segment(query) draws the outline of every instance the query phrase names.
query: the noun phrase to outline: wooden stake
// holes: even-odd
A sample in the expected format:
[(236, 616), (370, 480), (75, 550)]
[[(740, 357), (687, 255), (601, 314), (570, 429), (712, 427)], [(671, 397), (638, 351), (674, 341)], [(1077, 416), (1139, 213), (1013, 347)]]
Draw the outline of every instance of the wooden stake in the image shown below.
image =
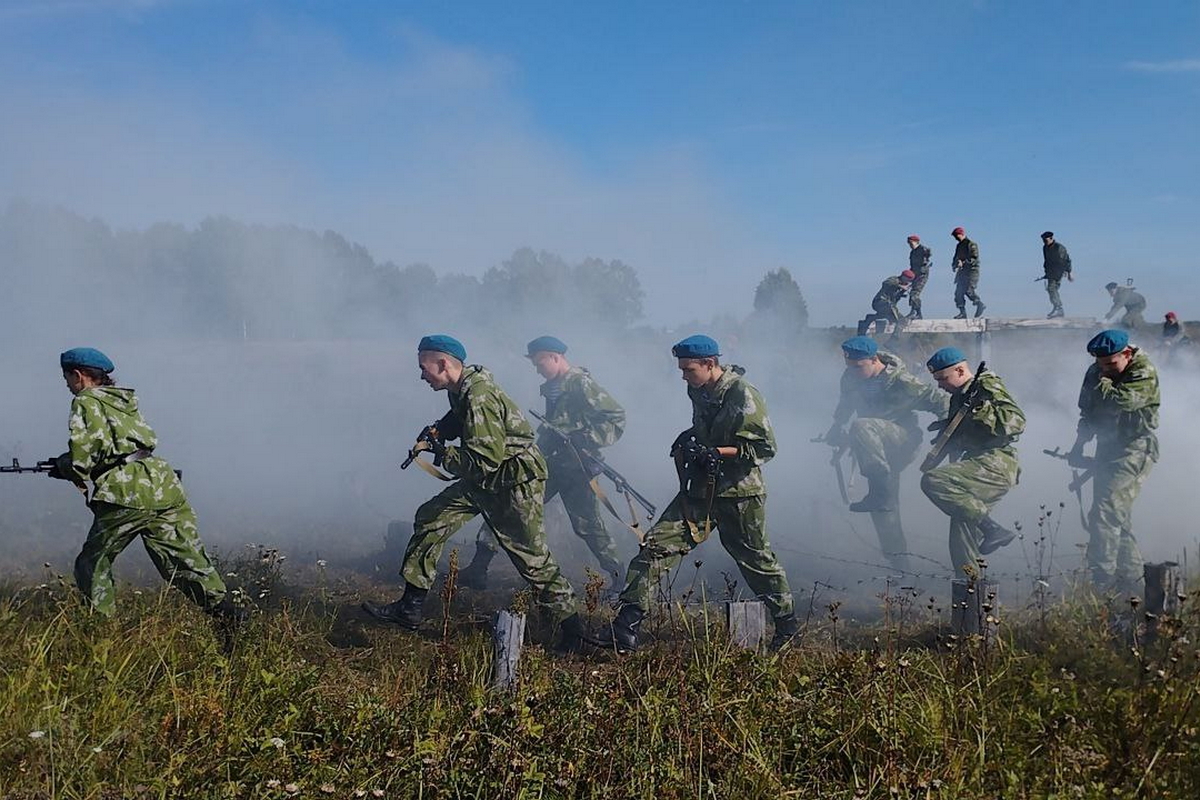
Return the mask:
[(730, 601), (726, 603), (726, 619), (730, 637), (734, 644), (745, 649), (760, 650), (765, 640), (765, 609), (762, 601)]
[(493, 688), (506, 691), (512, 689), (517, 682), (519, 662), (525, 629), (525, 615), (513, 613), (502, 609), (497, 614), (495, 626), (493, 633), (494, 657), (492, 684)]

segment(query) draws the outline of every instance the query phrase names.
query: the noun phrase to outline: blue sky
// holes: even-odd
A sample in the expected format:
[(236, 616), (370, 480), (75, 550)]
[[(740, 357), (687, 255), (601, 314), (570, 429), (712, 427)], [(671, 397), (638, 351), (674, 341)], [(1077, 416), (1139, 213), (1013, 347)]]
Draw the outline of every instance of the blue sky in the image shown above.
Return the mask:
[(1052, 228), (1073, 253), (1080, 279), (1064, 293), (1068, 312), (1095, 316), (1107, 310), (1103, 283), (1132, 276), (1149, 297), (1151, 315), (1170, 308), (1200, 318), (1200, 225), (1200, 4), (1192, 2), (470, 3), (239, 2), (224, 0), (0, 0), (0, 202), (16, 197), (57, 204), (131, 228), (163, 220), (193, 224), (209, 214), (337, 230), (396, 263), (427, 261), (440, 271), (481, 272), (521, 245), (628, 261), (640, 270), (655, 323), (748, 311), (754, 284), (767, 269), (786, 265), (798, 276), (818, 323), (851, 322), (865, 311), (880, 279), (906, 265), (905, 235), (918, 232), (935, 250), (927, 313), (951, 314), (949, 229), (961, 223), (980, 244), (984, 267), (981, 292), (997, 315), (1040, 316), (1049, 308), (1038, 284), (1041, 230)]

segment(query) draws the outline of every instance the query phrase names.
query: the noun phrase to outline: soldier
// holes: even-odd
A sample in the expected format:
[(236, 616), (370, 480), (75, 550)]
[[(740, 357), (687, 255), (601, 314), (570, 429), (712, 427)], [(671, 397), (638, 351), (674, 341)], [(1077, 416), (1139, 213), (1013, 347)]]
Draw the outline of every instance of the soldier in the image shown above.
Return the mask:
[(931, 249), (921, 243), (918, 234), (908, 236), (907, 241), (910, 248), (909, 261), (909, 269), (914, 275), (908, 296), (910, 309), (908, 319), (923, 319), (920, 300), (921, 294), (928, 280), (931, 267)]
[(872, 300), (873, 313), (868, 314), (864, 319), (858, 322), (858, 336), (865, 335), (873, 323), (877, 334), (881, 334), (888, 322), (897, 323), (901, 317), (898, 304), (905, 295), (915, 275), (911, 270), (905, 270), (900, 275), (889, 277), (883, 281), (880, 289)]
[(986, 307), (977, 293), (980, 271), (979, 249), (976, 243), (967, 238), (963, 227), (955, 227), (952, 232), (952, 236), (957, 242), (952, 264), (955, 280), (955, 292), (954, 301), (959, 313), (953, 318), (966, 319), (965, 300), (970, 299), (975, 305), (974, 318), (981, 317)]
[(974, 375), (963, 353), (955, 347), (945, 347), (934, 353), (926, 364), (939, 387), (951, 395), (947, 420), (933, 426), (942, 430), (964, 409), (964, 417), (946, 444), (951, 462), (934, 468), (924, 474), (921, 483), (922, 490), (936, 506), (950, 517), (949, 547), (954, 568), (961, 575), (966, 575), (968, 566), (973, 567), (979, 557), (1010, 543), (1016, 535), (1001, 526), (989, 516), (991, 509), (1018, 482), (1019, 466), (1014, 445), (1025, 426), (1025, 416), (996, 374), (987, 371)]
[[(363, 602), (363, 609), (376, 618), (414, 631), (420, 625), (423, 603), (436, 578), (437, 563), (447, 540), (463, 525), (481, 513), (519, 573), (534, 588), (535, 600), (562, 624), (561, 649), (577, 649), (585, 638), (574, 592), (547, 547), (543, 523), (543, 496), (547, 473), (546, 462), (535, 444), (533, 431), (518, 407), (482, 366), (465, 364), (466, 350), (458, 340), (441, 334), (423, 337), (417, 347), (421, 378), (435, 391), (447, 391), (451, 410), (435, 425), (439, 437), (419, 441), (411, 452), (434, 451), (436, 461), (456, 480), (418, 508), (401, 570), (406, 584), (402, 597), (384, 606)], [(451, 439), (461, 439), (459, 447), (444, 443)]]
[(107, 617), (115, 611), (112, 565), (117, 556), (138, 536), (160, 575), (208, 614), (236, 624), (242, 615), (227, 599), (227, 588), (198, 538), (197, 521), (178, 476), (166, 461), (154, 455), (158, 438), (140, 414), (134, 390), (116, 387), (110, 375), (116, 367), (102, 351), (84, 347), (62, 352), (59, 363), (68, 388), (74, 397), (71, 405), (69, 449), (57, 458), (49, 476), (73, 482), (87, 495), (87, 481), (93, 484), (89, 504), (95, 518), (74, 567), (75, 582), (92, 609)]
[(1044, 274), (1047, 292), (1053, 308), (1046, 318), (1064, 317), (1064, 312), (1059, 291), (1063, 277), (1069, 281), (1073, 281), (1072, 266), (1068, 251), (1062, 243), (1056, 241), (1053, 232), (1047, 231), (1041, 235), (1043, 243)]
[[(613, 540), (605, 526), (592, 475), (586, 472), (578, 450), (594, 452), (614, 444), (624, 432), (625, 411), (596, 381), (586, 369), (572, 366), (565, 356), (567, 345), (554, 336), (542, 336), (527, 343), (528, 357), (544, 380), (539, 392), (545, 399), (545, 415), (550, 425), (570, 436), (573, 445), (567, 445), (560, 437), (543, 427), (538, 430), (537, 445), (546, 458), (549, 474), (545, 490), (545, 502), (560, 496), (576, 535), (583, 540), (596, 558), (603, 572), (611, 576), (619, 576), (622, 567)], [(485, 585), (488, 566), (496, 551), (484, 524), (481, 528), (474, 559), (459, 575), (460, 585), (481, 588)]]
[(768, 542), (765, 513), (766, 489), (761, 467), (776, 454), (776, 440), (760, 391), (743, 378), (744, 368), (720, 363), (718, 342), (705, 335), (694, 335), (676, 344), (672, 349), (692, 403), (692, 425), (677, 437), (671, 450), (680, 479), (680, 490), (647, 534), (642, 549), (629, 565), (625, 587), (620, 596), (620, 608), (604, 643), (623, 653), (636, 650), (639, 627), (649, 608), (653, 590), (661, 574), (677, 565), (686, 554), (706, 539), (715, 524), (722, 544), (737, 564), (750, 590), (764, 600), (775, 621), (774, 648), (784, 646), (797, 631), (792, 595), (785, 574)]
[(1115, 282), (1110, 282), (1105, 287), (1113, 301), (1113, 306), (1103, 319), (1108, 322), (1119, 312), (1124, 312), (1117, 324), (1124, 329), (1132, 331), (1145, 323), (1142, 314), (1146, 307), (1146, 299), (1131, 286), (1120, 286)]
[[(1087, 349), (1096, 361), (1086, 371), (1079, 397), (1080, 418), (1075, 443), (1067, 459), (1075, 467), (1094, 467), (1093, 502), (1088, 519), (1089, 535), (1086, 556), (1095, 587), (1126, 592), (1135, 589), (1142, 576), (1142, 561), (1132, 529), (1132, 507), (1143, 484), (1160, 452), (1156, 435), (1160, 397), (1157, 371), (1142, 350), (1129, 344), (1129, 335), (1123, 330), (1112, 329), (1101, 332), (1088, 342)], [(1085, 443), (1096, 438), (1095, 457), (1089, 462), (1082, 454)]]
[(863, 499), (850, 505), (851, 512), (871, 512), (883, 553), (895, 569), (908, 572), (907, 547), (900, 519), (898, 494), (900, 473), (912, 462), (922, 439), (916, 412), (924, 410), (944, 417), (948, 405), (945, 398), (935, 387), (925, 384), (912, 375), (896, 355), (879, 350), (875, 341), (867, 336), (856, 336), (841, 343), (846, 367), (841, 379), (840, 399), (834, 414), (834, 422), (824, 438), (833, 447), (849, 446), (861, 472), (868, 479), (868, 493)]

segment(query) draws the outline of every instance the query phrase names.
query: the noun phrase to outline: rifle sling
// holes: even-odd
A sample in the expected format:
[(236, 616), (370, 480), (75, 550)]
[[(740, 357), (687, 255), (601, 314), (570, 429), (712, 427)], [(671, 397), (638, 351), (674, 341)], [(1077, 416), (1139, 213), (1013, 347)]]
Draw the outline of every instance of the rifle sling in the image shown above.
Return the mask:
[(418, 457), (414, 461), (420, 468), (429, 474), (438, 479), (445, 482), (451, 482), (456, 479), (428, 462)]
[(626, 492), (622, 492), (629, 506), (632, 523), (625, 522), (600, 485), (598, 475), (589, 481), (589, 487), (605, 508), (619, 521), (631, 530), (634, 534), (640, 547), (644, 544), (645, 535), (640, 526), (630, 495)]

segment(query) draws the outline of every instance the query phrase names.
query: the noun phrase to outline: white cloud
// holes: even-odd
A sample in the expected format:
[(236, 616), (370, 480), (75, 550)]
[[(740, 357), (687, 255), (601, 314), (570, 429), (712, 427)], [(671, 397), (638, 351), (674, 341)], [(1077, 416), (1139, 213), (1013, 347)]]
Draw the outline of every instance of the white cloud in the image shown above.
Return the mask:
[(1140, 61), (1130, 61), (1125, 64), (1125, 68), (1132, 71), (1150, 73), (1167, 73), (1200, 72), (1200, 59), (1180, 59), (1174, 60), (1154, 62)]

